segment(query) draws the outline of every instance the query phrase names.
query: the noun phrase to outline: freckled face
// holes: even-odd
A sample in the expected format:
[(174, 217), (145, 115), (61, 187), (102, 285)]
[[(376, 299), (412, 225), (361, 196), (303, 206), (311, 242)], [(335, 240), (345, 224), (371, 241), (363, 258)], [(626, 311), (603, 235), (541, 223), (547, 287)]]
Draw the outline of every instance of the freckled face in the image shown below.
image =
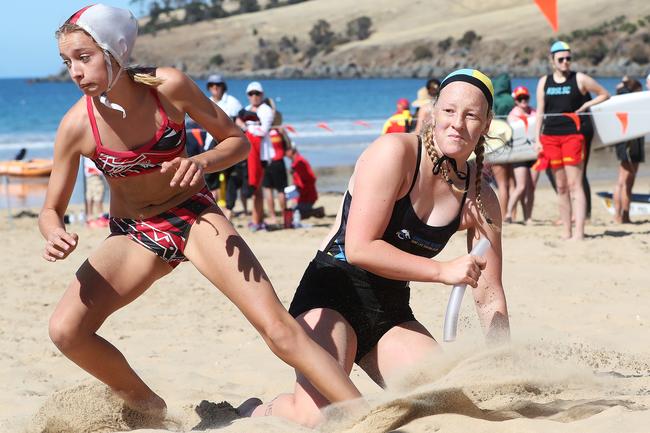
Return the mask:
[(488, 103), (482, 92), (475, 86), (465, 82), (457, 81), (449, 84), (442, 89), (433, 110), (434, 130), (434, 136), (436, 144), (445, 155), (458, 160), (466, 160), (474, 149), (482, 134), (487, 133), (491, 119), (491, 113), (488, 117)]
[(67, 68), (71, 78), (84, 93), (89, 96), (98, 96), (108, 88), (108, 80), (106, 67), (103, 52), (97, 45), (92, 38), (85, 33), (80, 31), (76, 31), (61, 35), (58, 40), (60, 55), (64, 64)]

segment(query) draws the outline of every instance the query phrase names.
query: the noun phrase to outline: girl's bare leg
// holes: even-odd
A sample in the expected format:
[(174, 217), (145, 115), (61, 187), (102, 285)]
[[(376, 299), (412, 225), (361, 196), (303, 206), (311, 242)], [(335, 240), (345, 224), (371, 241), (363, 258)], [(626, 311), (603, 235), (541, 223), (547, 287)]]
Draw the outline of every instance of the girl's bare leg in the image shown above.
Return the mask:
[(394, 327), (384, 334), (374, 349), (361, 359), (360, 365), (373, 381), (385, 388), (390, 385), (390, 379), (395, 377), (408, 370), (427, 357), (441, 351), (440, 347), (423, 325), (416, 321), (410, 321)]
[(290, 316), (279, 300), (262, 267), (248, 247), (219, 209), (215, 207), (205, 212), (191, 228), (185, 251), (186, 255), (203, 275), (204, 275), (236, 305), (252, 325), (256, 328), (270, 348), (278, 357), (301, 372), (328, 401), (335, 402), (359, 398), (361, 395), (337, 361), (325, 350), (311, 339), (295, 319)]
[(571, 216), (571, 198), (569, 193), (569, 189), (567, 175), (564, 167), (560, 167), (552, 170), (556, 181), (560, 217), (563, 227), (562, 239), (570, 239), (572, 235)]
[(131, 302), (139, 296), (155, 281), (169, 272), (172, 268), (153, 253), (124, 236), (114, 236), (106, 239), (103, 243), (79, 269), (74, 279), (58, 304), (50, 320), (49, 327), (50, 338), (63, 354), (82, 368), (110, 387), (135, 409), (151, 412), (165, 410), (165, 402), (149, 388), (132, 369), (120, 351), (95, 333), (110, 314)]
[[(345, 373), (349, 375), (353, 365), (357, 345), (356, 336), (350, 325), (338, 312), (328, 309), (314, 309), (298, 317), (298, 322), (312, 339), (322, 346), (327, 352), (335, 358)], [(252, 412), (251, 416), (278, 416), (286, 418), (303, 425), (315, 427), (321, 420), (321, 414), (320, 409), (330, 404), (303, 375), (296, 371), (296, 380), (293, 393), (289, 394), (281, 394), (269, 402), (259, 406)]]
[(575, 217), (575, 229), (571, 238), (575, 240), (580, 240), (584, 238), (584, 230), (586, 215), (586, 205), (587, 203), (584, 189), (582, 181), (584, 167), (582, 163), (574, 167), (570, 165), (564, 167), (567, 176), (568, 186), (572, 207), (572, 212)]

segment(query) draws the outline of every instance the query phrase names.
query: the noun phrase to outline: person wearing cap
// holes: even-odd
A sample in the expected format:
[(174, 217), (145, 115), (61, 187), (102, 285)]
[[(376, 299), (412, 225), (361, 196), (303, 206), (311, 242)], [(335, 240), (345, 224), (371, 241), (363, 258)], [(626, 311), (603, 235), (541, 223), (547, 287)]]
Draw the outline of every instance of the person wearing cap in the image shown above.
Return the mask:
[(263, 192), (262, 185), (266, 167), (272, 159), (273, 153), (270, 137), (270, 132), (275, 114), (271, 106), (264, 102), (264, 91), (261, 83), (254, 81), (247, 85), (246, 92), (249, 102), (235, 122), (245, 131), (247, 137), (251, 144), (251, 149), (248, 159), (248, 179), (250, 187), (253, 191), (253, 206), (249, 228), (253, 231), (265, 229), (263, 202)]
[(416, 108), (414, 116), (417, 119), (411, 124), (412, 131), (418, 134), (421, 132), (424, 122), (430, 118), (432, 104), (438, 94), (440, 85), (440, 81), (436, 78), (432, 78), (427, 81), (426, 85), (418, 90), (416, 99), (412, 105), (415, 109)]
[[(532, 211), (534, 203), (534, 193), (535, 183), (531, 169), (536, 160), (517, 162), (511, 164), (515, 185), (513, 189), (509, 192), (509, 199), (507, 205), (506, 214), (504, 220), (507, 222), (512, 222), (514, 218), (514, 213), (518, 201), (522, 203), (524, 223), (529, 224), (532, 220)], [(512, 123), (535, 115), (536, 111), (530, 105), (530, 94), (528, 89), (524, 86), (517, 86), (512, 92), (512, 97), (514, 101), (515, 105), (507, 116), (508, 123)]]
[(410, 110), (410, 102), (405, 98), (401, 98), (397, 100), (396, 111), (384, 124), (382, 130), (382, 134), (393, 133), (401, 133), (410, 131), (410, 125), (412, 121), (412, 116)]
[[(329, 351), (348, 372), (357, 364), (381, 387), (386, 387), (406, 370), (440, 351), (440, 346), (432, 335), (414, 316), (409, 303), (409, 281), (416, 281), (448, 285), (467, 284), (471, 286), (478, 315), (488, 341), (498, 343), (509, 339), (508, 314), (502, 280), (501, 217), (497, 197), (482, 176), (485, 139), (492, 117), (493, 88), (490, 79), (478, 70), (462, 69), (449, 74), (441, 83), (439, 96), (433, 107), (432, 117), (421, 134), (387, 134), (381, 136), (365, 150), (358, 160), (334, 225), (304, 273), (289, 310), (314, 340)], [(306, 425), (315, 425), (320, 419), (319, 409), (330, 402), (303, 375), (298, 374), (293, 393), (280, 395), (268, 403), (259, 405), (252, 410), (252, 416), (271, 415), (285, 417)], [(447, 261), (433, 259), (457, 231), (466, 231), (468, 250), (481, 238), (488, 238), (491, 244), (483, 258), (465, 254)], [(474, 151), (477, 160), (467, 161)]]
[[(217, 74), (211, 74), (207, 80), (206, 87), (210, 95), (209, 98), (214, 103), (232, 119), (234, 120), (243, 107), (239, 100), (235, 97), (227, 93), (228, 87), (222, 76)], [(227, 184), (230, 172), (245, 163), (242, 161), (235, 166), (219, 172), (205, 174), (206, 184), (218, 202), (225, 199), (221, 193), (221, 176)], [(217, 144), (211, 135), (207, 132), (205, 142), (205, 150), (211, 149)], [(229, 216), (230, 212), (226, 210), (223, 211)]]
[[(550, 48), (550, 60), (553, 68), (553, 72), (540, 78), (537, 87), (537, 101), (536, 148), (548, 158), (556, 183), (560, 216), (563, 228), (562, 239), (580, 240), (584, 238), (584, 228), (587, 210), (587, 201), (583, 180), (588, 152), (585, 135), (593, 127), (588, 112), (590, 107), (604, 101), (609, 98), (609, 93), (589, 75), (571, 70), (571, 49), (565, 41), (555, 41)], [(590, 93), (597, 95), (592, 99)], [(574, 228), (571, 221), (575, 221)]]
[[(119, 350), (96, 333), (108, 317), (140, 296), (157, 280), (168, 274), (183, 261), (189, 261), (239, 308), (275, 354), (308, 377), (332, 401), (354, 398), (361, 394), (331, 356), (311, 340), (281, 304), (261, 265), (232, 225), (223, 215), (205, 185), (202, 174), (225, 169), (246, 157), (250, 147), (242, 132), (221, 109), (210, 101), (188, 76), (173, 68), (132, 69), (127, 63), (137, 35), (137, 20), (128, 10), (97, 4), (79, 10), (57, 30), (59, 52), (72, 80), (84, 94), (63, 117), (54, 143), (54, 163), (44, 204), (39, 217), (39, 228), (46, 241), (43, 256), (49, 263), (65, 259), (79, 246), (79, 238), (62, 223), (73, 189), (81, 155), (89, 157), (104, 174), (110, 189), (110, 234), (81, 265), (56, 307), (49, 321), (49, 335), (56, 346), (69, 359), (107, 385), (133, 409), (159, 419), (167, 405), (139, 376)], [(220, 142), (215, 149), (190, 157), (186, 155), (184, 120), (188, 114)]]

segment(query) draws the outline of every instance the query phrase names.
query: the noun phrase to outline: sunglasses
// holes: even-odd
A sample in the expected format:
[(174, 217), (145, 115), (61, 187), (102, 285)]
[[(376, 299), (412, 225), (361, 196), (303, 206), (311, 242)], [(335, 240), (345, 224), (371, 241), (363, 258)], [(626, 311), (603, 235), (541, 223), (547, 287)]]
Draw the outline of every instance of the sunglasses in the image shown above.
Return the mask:
[(558, 63), (570, 62), (572, 60), (571, 56), (567, 56), (565, 57), (560, 57), (556, 59)]
[(247, 93), (248, 96), (261, 96), (262, 94), (261, 92), (257, 91), (252, 91)]
[(525, 101), (529, 101), (530, 99), (530, 97), (524, 96), (525, 97), (520, 97), (516, 98), (516, 101), (521, 102)]

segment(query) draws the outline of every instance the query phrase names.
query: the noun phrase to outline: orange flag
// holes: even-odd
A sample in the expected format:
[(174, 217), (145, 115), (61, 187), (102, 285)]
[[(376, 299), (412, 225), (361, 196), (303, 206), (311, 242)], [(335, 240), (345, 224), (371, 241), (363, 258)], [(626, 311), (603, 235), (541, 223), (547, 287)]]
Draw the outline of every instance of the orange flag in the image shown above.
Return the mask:
[(370, 125), (369, 123), (362, 120), (358, 120), (354, 122), (354, 124), (368, 128)]
[(576, 113), (561, 113), (565, 116), (570, 118), (575, 123), (576, 129), (579, 132), (581, 128), (581, 120), (578, 114)]
[(628, 113), (626, 112), (617, 112), (615, 113), (620, 122), (622, 126), (622, 133), (625, 134), (627, 130), (628, 126)]
[(286, 124), (282, 126), (287, 130), (295, 134), (296, 132), (296, 130), (292, 125)]
[(549, 22), (555, 33), (557, 33), (559, 28), (558, 24), (557, 5), (557, 0), (535, 0), (536, 4)]
[(525, 126), (525, 133), (527, 136), (528, 132), (528, 116), (524, 115), (520, 115), (519, 117), (523, 122)]
[(328, 131), (333, 132), (333, 130), (324, 122), (322, 122), (317, 124), (317, 127), (324, 129)]

